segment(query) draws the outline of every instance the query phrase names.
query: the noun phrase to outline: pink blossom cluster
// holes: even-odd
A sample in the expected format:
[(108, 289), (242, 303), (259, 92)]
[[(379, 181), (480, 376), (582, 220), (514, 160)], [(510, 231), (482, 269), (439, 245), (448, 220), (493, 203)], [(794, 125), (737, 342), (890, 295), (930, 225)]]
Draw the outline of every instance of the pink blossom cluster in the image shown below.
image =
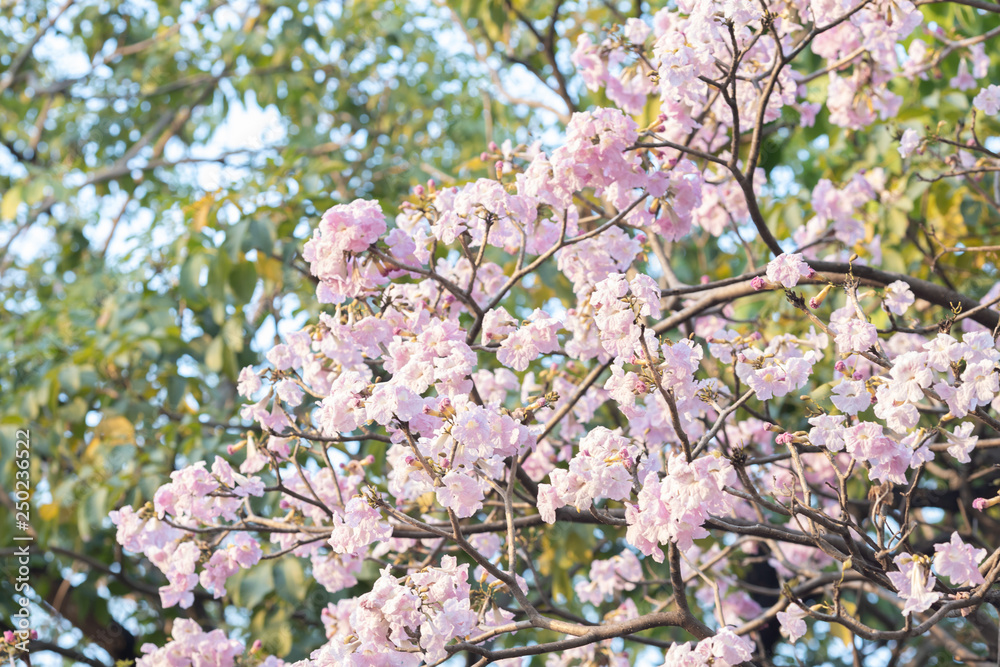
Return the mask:
[(314, 652), (308, 661), (296, 663), (292, 666), (390, 664), (404, 666), (416, 665), (443, 660), (447, 655), (445, 647), (453, 638), (469, 636), (478, 626), (477, 614), (470, 608), (470, 590), (467, 564), (458, 565), (455, 557), (446, 555), (442, 558), (440, 567), (431, 567), (412, 572), (401, 578), (392, 575), (388, 567), (383, 570), (370, 591), (358, 597), (341, 600), (326, 611), (328, 642)]
[(578, 511), (588, 511), (596, 499), (603, 498), (620, 501), (631, 497), (633, 482), (640, 470), (649, 467), (640, 465), (639, 458), (642, 448), (615, 432), (603, 427), (598, 427), (591, 431), (579, 442), (578, 453), (572, 459), (568, 470), (554, 469), (549, 474), (550, 484), (539, 485), (538, 509), (543, 519), (550, 524), (555, 522), (557, 508), (567, 505), (574, 505)]
[[(660, 298), (658, 285), (649, 276), (639, 275), (628, 282), (621, 273), (613, 273), (596, 285), (589, 301), (594, 309), (594, 321), (598, 328), (602, 345), (607, 353), (618, 359), (642, 358), (643, 354), (640, 324), (647, 317), (659, 318), (660, 312)], [(645, 332), (645, 343), (651, 352), (658, 347), (657, 339), (651, 330)]]
[(925, 611), (941, 599), (942, 594), (934, 590), (936, 579), (930, 572), (930, 565), (933, 561), (933, 568), (939, 575), (948, 577), (955, 586), (972, 586), (983, 583), (984, 579), (977, 565), (986, 557), (986, 549), (978, 549), (966, 544), (955, 531), (951, 537), (950, 541), (936, 544), (933, 560), (926, 557), (915, 557), (909, 554), (901, 554), (893, 560), (900, 571), (887, 574), (904, 602), (903, 615)]
[[(828, 346), (828, 336), (811, 331), (809, 335), (801, 338), (786, 336), (778, 336), (771, 340), (764, 349), (753, 347), (746, 347), (736, 357), (735, 371), (738, 377), (762, 400), (784, 396), (806, 385), (812, 373), (813, 365), (823, 358), (823, 350)], [(726, 358), (732, 358), (728, 350), (716, 348)]]
[(543, 354), (549, 354), (560, 350), (560, 344), (556, 334), (564, 327), (561, 321), (540, 309), (535, 309), (527, 320), (517, 328), (507, 324), (498, 331), (490, 326), (491, 315), (498, 312), (505, 318), (510, 318), (505, 309), (501, 308), (489, 311), (484, 319), (484, 337), (498, 338), (505, 335), (497, 351), (497, 361), (509, 368), (518, 372), (526, 370), (531, 362)]
[(794, 288), (801, 278), (811, 277), (815, 272), (805, 262), (801, 254), (788, 254), (782, 253), (770, 261), (767, 266), (766, 274), (769, 281), (779, 284), (786, 289)]
[(610, 559), (593, 561), (587, 579), (576, 584), (574, 589), (580, 600), (597, 606), (610, 596), (619, 591), (629, 591), (634, 589), (637, 582), (643, 578), (641, 563), (632, 551), (624, 550), (619, 554), (614, 556)]
[(723, 627), (716, 635), (700, 641), (693, 646), (688, 643), (676, 643), (666, 651), (663, 665), (671, 667), (698, 667), (702, 666), (723, 667), (735, 667), (751, 659), (755, 646), (753, 641), (745, 637), (737, 635), (728, 627)]
[[(245, 652), (245, 645), (237, 640), (228, 638), (224, 631), (217, 629), (206, 633), (194, 620), (179, 618), (174, 621), (171, 641), (162, 647), (146, 644), (142, 646), (142, 656), (136, 662), (137, 667), (198, 667), (210, 665), (216, 667), (234, 667), (242, 662)], [(284, 661), (272, 656), (255, 656), (254, 664), (264, 667), (283, 667)]]
[(572, 60), (588, 89), (595, 92), (604, 89), (609, 98), (617, 107), (630, 114), (640, 113), (645, 104), (648, 96), (655, 91), (655, 86), (650, 79), (645, 67), (637, 63), (632, 68), (623, 66), (629, 59), (628, 45), (643, 47), (652, 30), (640, 19), (628, 18), (624, 30), (624, 40), (606, 39), (599, 45), (595, 45), (589, 35), (583, 34), (579, 36)]
[(322, 303), (342, 303), (346, 298), (359, 296), (385, 282), (373, 263), (359, 262), (356, 255), (364, 251), (386, 231), (385, 218), (377, 202), (357, 200), (347, 205), (337, 205), (325, 212), (317, 230), (303, 248), (303, 256), (310, 265), (310, 271), (321, 281), (316, 292)]
[(248, 478), (232, 470), (228, 463), (217, 457), (210, 474), (203, 461), (172, 473), (172, 482), (161, 487), (156, 493), (152, 511), (146, 508), (137, 513), (128, 506), (110, 513), (112, 521), (117, 527), (117, 540), (126, 549), (146, 556), (167, 578), (169, 584), (160, 588), (161, 601), (165, 607), (179, 605), (184, 608), (190, 607), (194, 599), (192, 591), (199, 581), (217, 597), (223, 596), (225, 580), (241, 568), (249, 568), (259, 561), (262, 553), (256, 540), (245, 533), (237, 534), (228, 545), (213, 552), (199, 575), (197, 568), (208, 545), (194, 540), (183, 528), (209, 523), (220, 517), (233, 521), (237, 518), (236, 511), (245, 498), (263, 495), (263, 482), (258, 478)]
[(642, 553), (662, 563), (664, 555), (659, 546), (674, 541), (682, 551), (689, 549), (694, 540), (709, 535), (703, 526), (712, 514), (725, 514), (733, 507), (733, 497), (725, 492), (725, 487), (734, 485), (738, 477), (728, 460), (713, 456), (703, 456), (689, 463), (682, 455), (670, 455), (666, 465), (667, 473), (662, 479), (652, 470), (642, 479), (637, 502), (626, 504), (626, 518), (628, 525), (626, 539)]

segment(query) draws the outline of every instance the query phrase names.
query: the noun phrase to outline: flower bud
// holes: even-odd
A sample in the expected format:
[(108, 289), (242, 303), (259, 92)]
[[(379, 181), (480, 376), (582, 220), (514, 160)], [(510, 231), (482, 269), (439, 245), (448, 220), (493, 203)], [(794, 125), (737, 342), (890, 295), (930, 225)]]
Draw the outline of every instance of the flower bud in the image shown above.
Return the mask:
[(810, 299), (809, 304), (810, 309), (816, 310), (823, 302), (830, 292), (833, 286), (828, 284), (815, 296)]

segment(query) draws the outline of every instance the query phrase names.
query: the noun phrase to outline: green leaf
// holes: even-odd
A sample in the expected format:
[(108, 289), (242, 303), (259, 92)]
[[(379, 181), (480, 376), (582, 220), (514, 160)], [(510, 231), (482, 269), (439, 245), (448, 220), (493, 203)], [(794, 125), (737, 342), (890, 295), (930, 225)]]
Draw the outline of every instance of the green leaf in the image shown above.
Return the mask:
[(21, 186), (13, 186), (3, 196), (2, 200), (0, 200), (0, 221), (5, 222), (9, 222), (15, 219), (18, 207), (22, 200), (21, 195)]
[(188, 256), (183, 265), (180, 275), (180, 283), (181, 293), (184, 298), (193, 304), (199, 304), (205, 302), (205, 297), (202, 289), (201, 280), (202, 271), (207, 267), (205, 255), (201, 253), (195, 253)]
[(249, 226), (249, 235), (251, 247), (269, 256), (273, 253), (275, 239), (273, 226), (268, 222), (259, 216), (252, 219)]
[(266, 596), (274, 591), (273, 561), (267, 560), (260, 562), (248, 571), (241, 570), (236, 576), (232, 577), (227, 581), (226, 588), (234, 603), (243, 607), (256, 607)]
[(249, 302), (253, 295), (257, 284), (257, 273), (255, 265), (251, 262), (242, 262), (234, 267), (229, 275), (229, 282), (232, 289), (237, 298), (244, 302)]
[(275, 565), (273, 572), (275, 589), (281, 598), (291, 603), (299, 603), (305, 599), (308, 589), (308, 585), (300, 559), (296, 558), (285, 558)]
[(211, 341), (205, 353), (204, 362), (207, 368), (212, 372), (217, 373), (221, 371), (223, 367), (224, 341), (221, 335)]

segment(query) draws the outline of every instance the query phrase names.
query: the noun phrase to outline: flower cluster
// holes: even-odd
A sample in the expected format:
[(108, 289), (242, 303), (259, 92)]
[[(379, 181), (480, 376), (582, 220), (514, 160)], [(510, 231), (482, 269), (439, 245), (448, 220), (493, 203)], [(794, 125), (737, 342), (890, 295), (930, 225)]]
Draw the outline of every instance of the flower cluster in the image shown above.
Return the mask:
[(715, 667), (734, 667), (751, 659), (755, 646), (753, 641), (741, 636), (734, 634), (730, 628), (724, 627), (714, 636), (703, 640), (694, 645), (683, 643), (675, 644), (668, 649), (664, 657), (664, 665), (671, 667), (686, 667), (694, 665), (711, 665)]
[[(881, 550), (858, 570), (870, 583), (895, 590), (902, 616), (925, 612), (986, 582), (985, 553), (954, 534), (934, 545), (934, 556), (911, 553), (903, 520), (925, 474), (957, 480), (979, 479), (961, 467), (981, 460), (978, 422), (997, 426), (987, 411), (1000, 408), (1000, 352), (992, 332), (994, 290), (975, 311), (949, 289), (877, 268), (885, 226), (921, 190), (896, 183), (893, 164), (819, 179), (801, 195), (759, 167), (768, 122), (817, 123), (857, 131), (895, 115), (903, 101), (897, 76), (924, 77), (953, 50), (964, 49), (953, 88), (975, 90), (991, 61), (983, 43), (948, 41), (942, 53), (913, 37), (924, 17), (910, 0), (851, 2), (678, 0), (646, 20), (632, 18), (600, 39), (580, 33), (572, 57), (585, 86), (619, 106), (574, 113), (553, 145), (489, 145), (495, 176), (444, 187), (418, 185), (393, 217), (372, 200), (339, 204), (326, 211), (302, 251), (326, 311), (267, 351), (265, 364), (241, 370), (237, 384), (248, 435), (211, 464), (184, 460), (144, 507), (112, 511), (118, 542), (163, 571), (162, 605), (191, 607), (197, 583), (219, 599), (236, 573), (278, 556), (304, 559), (312, 579), (336, 599), (321, 613), (328, 641), (294, 667), (439, 664), (463, 649), (496, 663), (537, 653), (535, 630), (573, 637), (552, 642), (547, 665), (632, 664), (617, 642), (662, 609), (651, 596), (649, 561), (666, 561), (678, 611), (662, 617), (704, 639), (666, 649), (664, 665), (725, 667), (754, 660), (753, 619), (775, 617), (788, 641), (797, 642), (820, 607), (794, 604), (779, 612), (741, 588), (736, 552), (773, 571), (777, 587), (815, 586), (808, 595), (840, 591), (841, 562)], [(145, 647), (141, 665), (243, 665), (244, 644), (182, 618), (166, 648)], [(549, 584), (571, 522), (595, 549), (590, 568)], [(929, 159), (938, 136), (907, 128), (897, 135), (899, 155), (908, 163)], [(811, 211), (775, 226), (760, 208), (766, 197)], [(971, 171), (994, 152), (973, 138), (953, 160)], [(971, 102), (986, 115), (1000, 114), (1000, 86), (988, 85)], [(615, 606), (598, 624), (608, 635), (565, 620), (606, 606)], [(675, 243), (692, 237), (712, 251), (690, 261)], [(820, 68), (810, 74), (788, 66), (801, 52)], [(953, 309), (928, 326), (930, 307)], [(738, 261), (722, 251), (730, 246), (748, 250)], [(999, 501), (979, 500), (971, 507), (984, 511)], [(548, 616), (562, 602), (575, 609)], [(894, 262), (911, 261), (887, 246)]]
[(661, 480), (656, 472), (650, 471), (643, 479), (637, 503), (627, 505), (626, 518), (628, 523), (627, 540), (644, 554), (662, 563), (664, 555), (659, 546), (675, 541), (681, 550), (689, 550), (694, 540), (709, 535), (703, 526), (713, 513), (720, 514), (728, 512), (733, 506), (733, 497), (725, 492), (725, 487), (736, 484), (736, 474), (729, 462), (719, 457), (705, 456), (688, 463), (682, 455), (672, 455), (667, 462), (667, 473)]
[[(233, 667), (239, 663), (246, 650), (244, 644), (237, 640), (228, 638), (224, 632), (217, 629), (206, 633), (195, 621), (181, 618), (174, 621), (171, 641), (162, 647), (146, 644), (142, 646), (142, 656), (136, 662), (137, 667), (198, 667), (202, 665), (212, 665), (216, 667)], [(263, 667), (282, 667), (287, 663), (272, 656), (255, 656), (255, 663)], [(254, 652), (260, 651), (255, 645)]]
[(393, 576), (388, 568), (384, 568), (369, 593), (339, 602), (327, 610), (329, 642), (311, 655), (311, 661), (292, 665), (352, 665), (387, 664), (410, 666), (443, 660), (447, 655), (443, 647), (454, 638), (466, 636), (478, 627), (477, 614), (470, 609), (468, 574), (468, 564), (458, 565), (454, 556), (443, 556), (441, 566), (410, 573), (404, 579)]

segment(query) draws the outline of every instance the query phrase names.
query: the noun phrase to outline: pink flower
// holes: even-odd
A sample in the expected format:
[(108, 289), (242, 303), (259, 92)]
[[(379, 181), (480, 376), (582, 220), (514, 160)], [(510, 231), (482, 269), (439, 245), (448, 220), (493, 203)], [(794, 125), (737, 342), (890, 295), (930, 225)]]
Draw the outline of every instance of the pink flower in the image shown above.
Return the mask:
[(990, 63), (990, 58), (985, 51), (985, 44), (979, 43), (970, 47), (969, 51), (972, 58), (973, 66), (972, 74), (977, 80), (987, 76)]
[(386, 280), (371, 263), (365, 264), (350, 255), (364, 252), (388, 229), (379, 202), (359, 199), (349, 204), (335, 206), (325, 212), (320, 223), (313, 236), (303, 247), (303, 257), (309, 265), (311, 273), (321, 280), (316, 293), (322, 303), (341, 303), (348, 297), (357, 296)]
[(948, 452), (951, 455), (960, 463), (966, 463), (970, 462), (970, 453), (975, 447), (978, 440), (978, 436), (970, 436), (975, 424), (967, 422), (961, 425), (952, 432), (941, 429), (949, 443)]
[(902, 612), (904, 616), (925, 611), (941, 598), (940, 594), (933, 590), (936, 579), (922, 562), (909, 554), (900, 554), (894, 558), (894, 563), (901, 569), (897, 572), (888, 573), (888, 577), (905, 602)]
[(637, 393), (642, 393), (646, 388), (637, 374), (631, 371), (624, 372), (620, 360), (611, 366), (611, 374), (603, 388), (609, 391), (610, 396), (624, 408), (634, 408)]
[(973, 105), (978, 109), (989, 115), (994, 115), (1000, 112), (1000, 86), (993, 84), (980, 90), (973, 100)]
[(260, 390), (262, 386), (260, 378), (253, 369), (253, 366), (247, 366), (242, 369), (239, 376), (237, 388), (240, 395), (246, 398), (251, 398), (256, 392)]
[(960, 419), (976, 408), (975, 399), (972, 391), (976, 387), (972, 384), (963, 384), (956, 388), (944, 382), (938, 382), (933, 387), (934, 391), (938, 394), (948, 407), (950, 415)]
[(1000, 361), (1000, 352), (997, 351), (996, 342), (991, 332), (986, 330), (981, 330), (968, 333), (963, 336), (962, 347), (962, 357), (967, 363), (972, 364), (984, 361), (988, 361), (996, 363)]
[(976, 78), (971, 75), (968, 68), (968, 61), (962, 57), (956, 77), (950, 78), (949, 86), (964, 91), (976, 87)]
[(232, 543), (227, 547), (231, 560), (243, 568), (249, 568), (256, 564), (262, 556), (262, 552), (257, 541), (252, 538), (245, 532), (238, 532), (234, 538)]
[(517, 328), (517, 321), (502, 307), (498, 307), (487, 312), (484, 317), (482, 326), (483, 340), (488, 341), (506, 336)]
[[(162, 667), (166, 665), (210, 665), (214, 667), (233, 667), (244, 652), (244, 644), (234, 639), (229, 639), (223, 631), (218, 629), (205, 633), (196, 622), (188, 619), (178, 618), (173, 623), (172, 640), (160, 649), (151, 644), (142, 645), (143, 656), (136, 661), (136, 667)], [(271, 665), (280, 665), (278, 660)]]
[(626, 19), (625, 30), (625, 35), (627, 39), (634, 44), (638, 45), (642, 45), (650, 35), (651, 31), (648, 25), (640, 19), (632, 18)]
[(467, 448), (474, 450), (485, 456), (492, 455), (492, 435), (489, 417), (486, 410), (478, 406), (470, 405), (468, 409), (456, 415), (451, 432), (452, 437)]
[(974, 408), (980, 405), (985, 405), (993, 401), (1000, 389), (1000, 379), (997, 374), (994, 362), (987, 360), (968, 364), (962, 375), (963, 387), (968, 387), (972, 400), (971, 406)]
[(952, 336), (939, 332), (936, 337), (922, 345), (922, 349), (927, 352), (927, 365), (931, 368), (940, 372), (945, 372), (949, 370), (952, 363), (956, 362), (962, 358), (963, 348)]
[(970, 545), (964, 543), (957, 532), (953, 532), (949, 542), (935, 544), (934, 569), (942, 576), (948, 577), (955, 586), (971, 586), (984, 583), (984, 576), (979, 572), (978, 565), (985, 557), (987, 553), (986, 549), (976, 549)]
[(355, 575), (359, 574), (364, 563), (363, 549), (355, 552), (340, 554), (324, 554), (316, 553), (311, 556), (312, 574), (316, 581), (330, 593), (336, 593), (357, 584), (357, 579)]
[(881, 425), (871, 422), (862, 422), (844, 431), (844, 441), (847, 452), (857, 460), (869, 462), (872, 467), (870, 473), (871, 480), (890, 481), (894, 483), (905, 483), (904, 474), (912, 459), (912, 451), (905, 446), (886, 436)]
[[(383, 425), (389, 424), (394, 417), (406, 423), (423, 411), (423, 400), (408, 387), (400, 383), (378, 383), (373, 390), (371, 396), (365, 403), (367, 418)], [(332, 405), (333, 410), (337, 409), (336, 405)]]
[(768, 263), (766, 273), (768, 280), (773, 283), (781, 284), (784, 288), (789, 289), (797, 285), (800, 278), (809, 278), (814, 272), (805, 262), (801, 254), (788, 254), (782, 253)]
[(596, 284), (590, 298), (591, 304), (596, 307), (608, 307), (614, 310), (618, 310), (621, 306), (621, 301), (629, 291), (629, 285), (623, 273), (612, 273), (603, 280)]
[(782, 611), (777, 614), (777, 618), (781, 626), (781, 632), (788, 637), (789, 642), (795, 643), (797, 639), (805, 635), (807, 628), (805, 621), (806, 611), (799, 605), (794, 603), (789, 606), (787, 611)]
[[(883, 301), (884, 308), (897, 315), (903, 315), (906, 311), (914, 302), (915, 298), (907, 283), (900, 281), (895, 281), (887, 285)], [(908, 133), (913, 130), (907, 130)]]
[(565, 505), (560, 496), (559, 492), (550, 484), (540, 484), (538, 488), (537, 503), (537, 508), (543, 521), (551, 525), (555, 523), (556, 517), (556, 510)]
[(726, 665), (736, 666), (751, 660), (755, 646), (753, 641), (745, 637), (736, 635), (729, 627), (723, 627), (714, 636), (701, 641), (696, 648), (696, 653), (709, 658), (710, 664), (719, 667)]
[(842, 412), (849, 415), (854, 415), (868, 408), (871, 403), (871, 396), (866, 387), (864, 382), (858, 381), (842, 380), (834, 389), (830, 398), (834, 405)]
[(283, 401), (290, 407), (296, 407), (301, 404), (303, 395), (303, 390), (294, 380), (288, 379), (283, 379), (275, 385), (275, 390), (279, 398)]
[(869, 323), (856, 318), (852, 318), (843, 324), (837, 326), (837, 333), (835, 340), (839, 348), (844, 351), (865, 352), (877, 343), (877, 329)]
[(813, 127), (817, 116), (823, 105), (819, 103), (802, 102), (796, 107), (800, 114), (800, 127)]
[(388, 540), (392, 535), (392, 529), (378, 510), (370, 506), (368, 501), (363, 497), (357, 496), (347, 501), (343, 516), (334, 514), (334, 527), (328, 542), (335, 552), (343, 554), (349, 553), (378, 541)]
[(531, 361), (537, 358), (540, 352), (533, 338), (531, 329), (523, 327), (507, 337), (501, 344), (497, 354), (497, 360), (502, 364), (513, 370), (518, 372), (526, 370)]
[(736, 366), (736, 373), (754, 392), (762, 400), (783, 396), (794, 390), (803, 386), (808, 380), (813, 365), (803, 357), (791, 357), (782, 363), (775, 359), (771, 359), (758, 369), (749, 363), (760, 358), (763, 354), (758, 350), (751, 348), (739, 356)]
[(603, 316), (598, 321), (598, 326), (600, 330), (602, 347), (610, 354), (617, 358), (627, 359), (638, 353), (643, 354), (639, 345), (640, 329), (635, 322), (635, 315), (631, 309), (624, 308), (609, 316)]
[(592, 562), (588, 580), (581, 581), (575, 585), (574, 589), (581, 601), (595, 605), (599, 605), (606, 599), (614, 595), (617, 591), (632, 590), (636, 587), (632, 582), (641, 580), (643, 575), (639, 560), (632, 551), (626, 550), (608, 560), (596, 560)]
[(699, 665), (711, 665), (715, 667), (734, 667), (751, 660), (755, 647), (754, 641), (734, 634), (728, 626), (721, 629), (713, 636), (699, 642), (693, 646), (687, 643), (674, 643), (665, 653), (663, 667), (683, 667)]
[(915, 403), (923, 399), (923, 390), (931, 385), (933, 378), (933, 373), (927, 366), (928, 357), (924, 352), (910, 351), (897, 356), (890, 374), (891, 378), (887, 384), (881, 386), (880, 391), (884, 388), (884, 394), (888, 403), (897, 401)]
[(332, 240), (344, 249), (356, 253), (364, 251), (386, 231), (385, 217), (377, 201), (358, 199), (346, 205), (337, 205), (327, 210), (322, 217), (320, 229), (324, 235), (329, 234), (335, 236)]
[(650, 276), (643, 274), (638, 274), (629, 283), (631, 293), (638, 301), (640, 305), (639, 315), (645, 317), (660, 318), (660, 289), (658, 285)]
[(459, 518), (465, 518), (474, 515), (482, 506), (484, 495), (482, 488), (477, 480), (464, 471), (452, 470), (442, 478), (443, 486), (437, 487), (436, 491), (438, 501), (441, 505), (454, 511)]

